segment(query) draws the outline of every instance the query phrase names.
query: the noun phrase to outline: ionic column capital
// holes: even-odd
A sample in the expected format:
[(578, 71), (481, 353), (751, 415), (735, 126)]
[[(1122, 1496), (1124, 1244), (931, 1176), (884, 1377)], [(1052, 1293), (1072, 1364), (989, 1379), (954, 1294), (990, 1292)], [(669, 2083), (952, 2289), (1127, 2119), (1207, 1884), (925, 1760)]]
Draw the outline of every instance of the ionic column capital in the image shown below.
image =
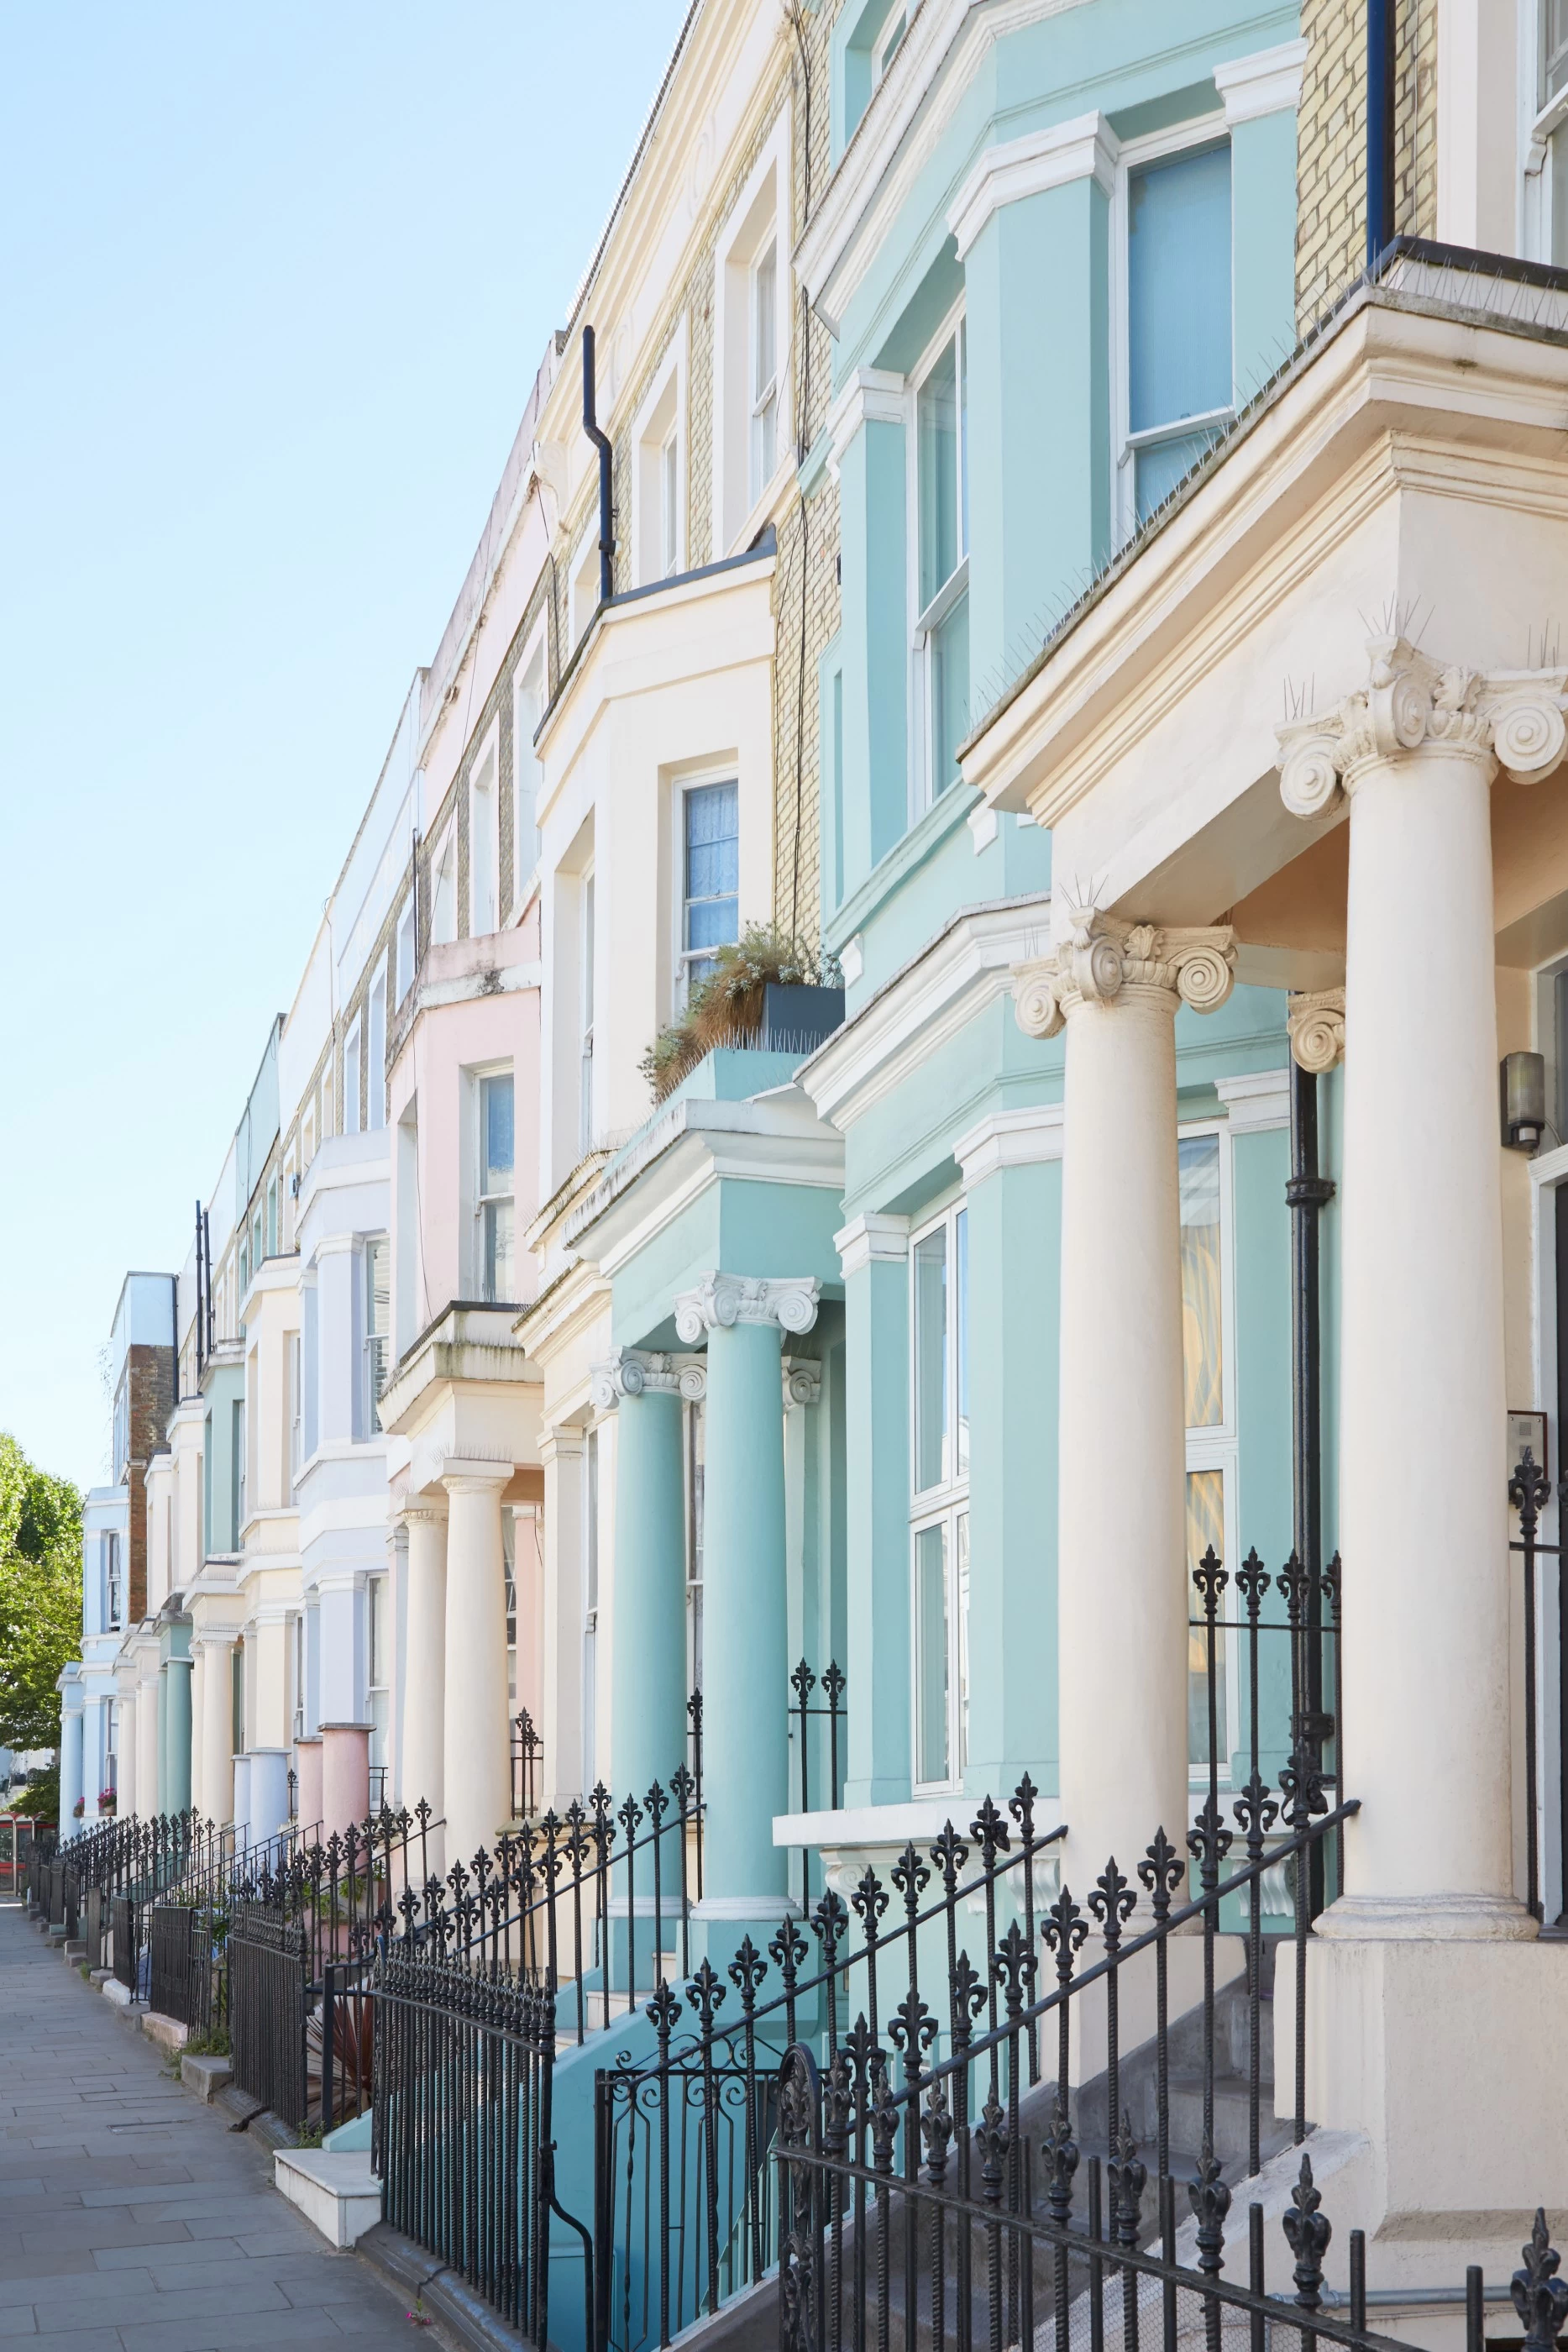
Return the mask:
[(821, 1364), (810, 1360), (785, 1357), (782, 1361), (782, 1391), (784, 1410), (787, 1413), (794, 1408), (820, 1404), (821, 1392)]
[(1473, 759), (1490, 780), (1499, 767), (1514, 782), (1529, 785), (1555, 771), (1568, 748), (1568, 665), (1537, 670), (1482, 672), (1439, 663), (1396, 635), (1368, 640), (1369, 681), (1324, 715), (1298, 719), (1278, 729), (1281, 798), (1290, 812), (1306, 819), (1328, 813), (1371, 769), (1402, 755), (1433, 748)]
[(417, 1498), (395, 1504), (392, 1513), (392, 1523), (405, 1528), (415, 1525), (444, 1525), (447, 1515), (444, 1503), (423, 1494)]
[(1292, 992), (1288, 1001), (1287, 1023), (1291, 1055), (1300, 1067), (1314, 1075), (1322, 1075), (1333, 1069), (1343, 1057), (1345, 1036), (1345, 990), (1342, 987), (1325, 991)]
[(664, 1352), (623, 1349), (591, 1368), (591, 1397), (595, 1408), (603, 1412), (615, 1409), (622, 1399), (648, 1392), (674, 1393), (690, 1402), (699, 1402), (706, 1393), (706, 1368), (698, 1359)]
[(486, 1459), (448, 1456), (440, 1481), (449, 1496), (486, 1493), (505, 1488), (515, 1474), (512, 1463)]
[(1207, 1013), (1225, 1003), (1234, 985), (1235, 938), (1229, 926), (1171, 927), (1125, 921), (1091, 907), (1079, 907), (1063, 897), (1066, 933), (1051, 954), (1014, 968), (1013, 991), (1019, 1024), (1028, 1035), (1047, 1039), (1060, 1033), (1069, 1017), (1085, 1004), (1104, 1005), (1152, 991), (1168, 997), (1173, 1013), (1179, 1003)]
[(716, 1271), (704, 1276), (696, 1286), (675, 1297), (674, 1314), (677, 1335), (686, 1346), (693, 1346), (715, 1328), (730, 1328), (739, 1324), (774, 1325), (789, 1333), (802, 1334), (811, 1329), (817, 1318), (821, 1284), (817, 1277), (782, 1278), (744, 1277)]

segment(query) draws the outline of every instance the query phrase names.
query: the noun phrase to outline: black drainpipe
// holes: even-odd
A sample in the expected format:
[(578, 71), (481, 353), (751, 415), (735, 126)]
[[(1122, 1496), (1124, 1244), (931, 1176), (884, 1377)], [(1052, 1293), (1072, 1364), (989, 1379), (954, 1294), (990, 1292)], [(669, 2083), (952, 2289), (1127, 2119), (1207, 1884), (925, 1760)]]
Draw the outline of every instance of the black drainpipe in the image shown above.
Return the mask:
[[(1334, 1183), (1319, 1173), (1317, 1078), (1292, 1060), (1291, 1064), (1291, 1176), (1285, 1192), (1292, 1223), (1292, 1307), (1293, 1549), (1306, 1580), (1304, 1618), (1307, 1633), (1298, 1700), (1301, 1715), (1292, 1734), (1321, 1769), (1325, 1742), (1336, 1727), (1323, 1708), (1320, 1234), (1320, 1212), (1335, 1192)], [(1315, 1917), (1324, 1903), (1322, 1842), (1312, 1853), (1311, 1915)]]
[(1367, 42), (1366, 258), (1368, 268), (1375, 268), (1395, 234), (1395, 0), (1367, 0)]
[(583, 428), (598, 450), (600, 479), (600, 602), (608, 603), (613, 595), (612, 561), (614, 549), (612, 490), (612, 444), (598, 425), (596, 409), (594, 329), (585, 325), (582, 334)]

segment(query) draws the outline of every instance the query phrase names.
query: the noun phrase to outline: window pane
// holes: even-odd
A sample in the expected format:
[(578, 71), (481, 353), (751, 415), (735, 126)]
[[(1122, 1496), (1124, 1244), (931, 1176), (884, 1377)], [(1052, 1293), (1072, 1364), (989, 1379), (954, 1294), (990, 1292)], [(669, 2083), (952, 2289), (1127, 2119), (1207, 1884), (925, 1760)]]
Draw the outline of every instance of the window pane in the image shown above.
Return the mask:
[(484, 1207), (484, 1294), (486, 1300), (505, 1303), (515, 1297), (512, 1285), (513, 1259), (514, 1208), (510, 1199), (487, 1202)]
[(960, 1208), (955, 1222), (955, 1255), (956, 1387), (956, 1469), (958, 1477), (967, 1477), (969, 1465), (967, 1240), (967, 1210)]
[(916, 1701), (916, 1778), (923, 1782), (941, 1782), (948, 1779), (948, 1640), (946, 1529), (945, 1522), (918, 1530), (915, 1538)]
[[(1223, 1474), (1217, 1469), (1186, 1474), (1186, 1529), (1189, 1621), (1202, 1621), (1203, 1606), (1191, 1573), (1210, 1548), (1223, 1560), (1225, 1545)], [(1210, 1762), (1207, 1664), (1207, 1630), (1201, 1622), (1189, 1622), (1188, 1684), (1189, 1765), (1206, 1769)], [(1218, 1759), (1222, 1773), (1228, 1769), (1226, 1633), (1217, 1626), (1215, 1637), (1216, 1678), (1215, 1696), (1218, 1738)], [(1218, 1614), (1225, 1614), (1222, 1601)]]
[(1568, 0), (1543, 0), (1544, 84), (1542, 101), (1556, 95), (1568, 80)]
[(929, 640), (932, 668), (932, 793), (933, 799), (958, 780), (957, 748), (969, 730), (969, 665), (967, 593), (957, 600)]
[(480, 1191), (486, 1195), (510, 1191), (514, 1166), (514, 1081), (510, 1074), (484, 1078), (481, 1082), (483, 1164)]
[(1129, 424), (1134, 433), (1230, 405), (1232, 395), (1231, 336), (1231, 204), (1229, 148), (1227, 144), (1149, 167), (1133, 175), (1129, 184), (1128, 272)]
[[(367, 1244), (365, 1255), (367, 1356), (369, 1360), (371, 1406), (379, 1405), (386, 1385), (390, 1328), (390, 1246), (384, 1237)], [(374, 1430), (374, 1412), (368, 1416)]]
[(688, 952), (707, 950), (735, 941), (738, 936), (738, 786), (727, 782), (689, 791), (685, 797), (685, 948)]
[(946, 1229), (939, 1228), (916, 1244), (915, 1254), (915, 1492), (944, 1483), (948, 1474), (947, 1411)]
[(756, 401), (767, 391), (776, 373), (777, 272), (777, 247), (771, 245), (757, 265), (754, 279), (754, 362), (753, 397)]
[(958, 413), (956, 344), (949, 344), (920, 387), (917, 399), (920, 563), (920, 604), (923, 612), (951, 574), (959, 560), (958, 515)]
[(1216, 1427), (1223, 1421), (1219, 1144), (1217, 1137), (1182, 1139), (1178, 1146), (1184, 1375), (1186, 1425), (1190, 1428)]

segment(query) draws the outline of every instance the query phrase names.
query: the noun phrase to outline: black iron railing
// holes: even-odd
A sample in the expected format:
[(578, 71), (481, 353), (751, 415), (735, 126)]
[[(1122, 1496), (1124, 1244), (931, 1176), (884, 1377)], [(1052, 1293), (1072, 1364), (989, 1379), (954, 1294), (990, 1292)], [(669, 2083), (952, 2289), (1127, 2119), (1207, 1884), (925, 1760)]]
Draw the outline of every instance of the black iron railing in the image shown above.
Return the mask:
[[(795, 1749), (794, 1772), (799, 1787), (800, 1813), (812, 1812), (812, 1725), (822, 1727), (817, 1736), (819, 1771), (825, 1759), (826, 1786), (821, 1798), (830, 1811), (839, 1808), (842, 1787), (841, 1767), (847, 1726), (843, 1705), (848, 1680), (835, 1660), (817, 1675), (803, 1656), (789, 1676), (794, 1701), (789, 1709), (791, 1742)], [(809, 1847), (798, 1851), (801, 1908), (810, 1908), (811, 1884), (811, 1855)], [(812, 1694), (821, 1691), (821, 1698), (813, 1705)]]
[(531, 1820), (538, 1811), (543, 1746), (528, 1708), (520, 1710), (510, 1726), (511, 1789), (512, 1815), (515, 1820)]
[[(1562, 1546), (1540, 1539), (1540, 1517), (1552, 1496), (1545, 1466), (1536, 1464), (1531, 1447), (1525, 1447), (1510, 1478), (1509, 1501), (1519, 1514), (1519, 1537), (1511, 1542), (1511, 1550), (1522, 1558), (1523, 1580), (1525, 1811), (1527, 1837), (1527, 1904), (1536, 1919), (1543, 1918), (1540, 1858), (1541, 1727), (1537, 1687), (1538, 1662), (1538, 1564), (1546, 1557), (1557, 1563), (1557, 1607), (1560, 1643), (1568, 1660), (1568, 1559)], [(1558, 1740), (1560, 1756), (1559, 1803), (1564, 1833), (1564, 1910), (1568, 1912), (1568, 1675), (1560, 1675)]]

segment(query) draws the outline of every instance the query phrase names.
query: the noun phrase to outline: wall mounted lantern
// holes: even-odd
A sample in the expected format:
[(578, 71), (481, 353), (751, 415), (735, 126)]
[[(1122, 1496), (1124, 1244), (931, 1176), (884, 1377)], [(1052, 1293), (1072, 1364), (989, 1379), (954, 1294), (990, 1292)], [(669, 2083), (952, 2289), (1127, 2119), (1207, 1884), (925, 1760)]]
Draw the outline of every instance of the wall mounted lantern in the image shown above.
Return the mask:
[(1502, 1144), (1507, 1148), (1532, 1153), (1538, 1150), (1546, 1120), (1544, 1056), (1538, 1052), (1520, 1051), (1504, 1055), (1500, 1067)]

